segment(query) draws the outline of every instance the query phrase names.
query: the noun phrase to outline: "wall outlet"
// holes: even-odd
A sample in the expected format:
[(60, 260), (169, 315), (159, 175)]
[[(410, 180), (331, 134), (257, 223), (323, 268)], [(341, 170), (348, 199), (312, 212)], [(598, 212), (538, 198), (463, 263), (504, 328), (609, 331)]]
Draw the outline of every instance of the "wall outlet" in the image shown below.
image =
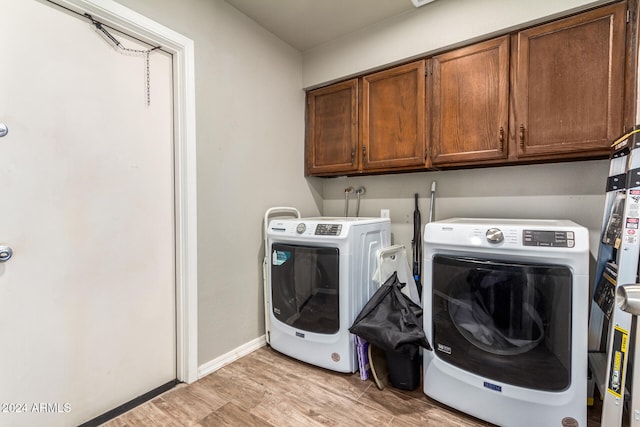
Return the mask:
[(381, 217), (384, 218), (390, 218), (390, 210), (388, 209), (381, 209), (380, 214)]

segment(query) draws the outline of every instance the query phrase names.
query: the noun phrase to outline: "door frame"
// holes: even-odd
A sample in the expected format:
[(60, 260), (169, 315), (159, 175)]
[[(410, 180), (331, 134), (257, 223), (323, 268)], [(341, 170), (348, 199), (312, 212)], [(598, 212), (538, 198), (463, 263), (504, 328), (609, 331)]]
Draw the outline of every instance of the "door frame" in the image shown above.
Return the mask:
[(103, 24), (155, 46), (159, 45), (173, 55), (174, 149), (175, 234), (176, 292), (176, 376), (181, 382), (192, 383), (198, 379), (197, 342), (197, 224), (196, 161), (195, 84), (194, 41), (112, 0), (36, 0), (49, 6), (54, 3), (81, 14), (88, 13)]

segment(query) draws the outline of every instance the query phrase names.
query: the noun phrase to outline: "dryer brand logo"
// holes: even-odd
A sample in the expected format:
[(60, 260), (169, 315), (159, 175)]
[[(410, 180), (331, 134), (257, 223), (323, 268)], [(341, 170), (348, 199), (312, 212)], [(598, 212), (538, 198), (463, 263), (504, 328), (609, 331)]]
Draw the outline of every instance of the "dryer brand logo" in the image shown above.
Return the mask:
[(562, 419), (562, 427), (579, 427), (579, 423), (578, 422), (575, 418), (570, 417), (566, 417)]
[(502, 387), (498, 385), (485, 381), (484, 381), (483, 385), (485, 388), (499, 392), (502, 392)]
[(442, 352), (450, 355), (452, 353), (451, 348), (452, 347), (448, 346), (438, 343), (437, 346), (438, 351), (440, 351)]

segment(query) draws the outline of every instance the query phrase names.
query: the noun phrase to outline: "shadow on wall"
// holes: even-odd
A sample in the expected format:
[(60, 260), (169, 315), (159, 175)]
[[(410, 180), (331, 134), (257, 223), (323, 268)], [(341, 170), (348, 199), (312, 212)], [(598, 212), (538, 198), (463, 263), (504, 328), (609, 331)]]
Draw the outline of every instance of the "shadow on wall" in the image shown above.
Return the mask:
[[(323, 193), (323, 189), (324, 179), (315, 177), (310, 177), (306, 179), (306, 180), (311, 194), (319, 212), (322, 213), (324, 206)], [(304, 212), (302, 216), (305, 216)]]
[(443, 197), (524, 196), (590, 194), (603, 194), (608, 170), (608, 160), (571, 162), (537, 165), (526, 165), (457, 170), (423, 172), (355, 177), (321, 178), (324, 188), (324, 200), (342, 199), (344, 186), (349, 185), (372, 184), (371, 188), (367, 188), (367, 195), (371, 198), (389, 198), (412, 197), (415, 192), (421, 193), (421, 197), (426, 197), (433, 179), (438, 182), (438, 193)]

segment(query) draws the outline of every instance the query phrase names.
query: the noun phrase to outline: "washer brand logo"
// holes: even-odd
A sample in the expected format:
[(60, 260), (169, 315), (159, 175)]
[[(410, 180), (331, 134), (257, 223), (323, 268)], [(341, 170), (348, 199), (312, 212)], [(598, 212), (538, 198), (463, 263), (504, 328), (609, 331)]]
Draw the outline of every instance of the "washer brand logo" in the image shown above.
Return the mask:
[(300, 332), (297, 332), (295, 333), (297, 337), (304, 338), (305, 338), (305, 334)]
[(561, 423), (563, 427), (577, 427), (580, 425), (579, 424), (577, 420), (571, 417), (566, 417), (564, 418), (563, 418)]
[(447, 354), (451, 354), (451, 347), (441, 344), (438, 343), (437, 346), (438, 351), (440, 351)]
[(502, 392), (502, 390), (501, 386), (487, 382), (485, 381), (483, 384), (484, 387), (498, 392)]

